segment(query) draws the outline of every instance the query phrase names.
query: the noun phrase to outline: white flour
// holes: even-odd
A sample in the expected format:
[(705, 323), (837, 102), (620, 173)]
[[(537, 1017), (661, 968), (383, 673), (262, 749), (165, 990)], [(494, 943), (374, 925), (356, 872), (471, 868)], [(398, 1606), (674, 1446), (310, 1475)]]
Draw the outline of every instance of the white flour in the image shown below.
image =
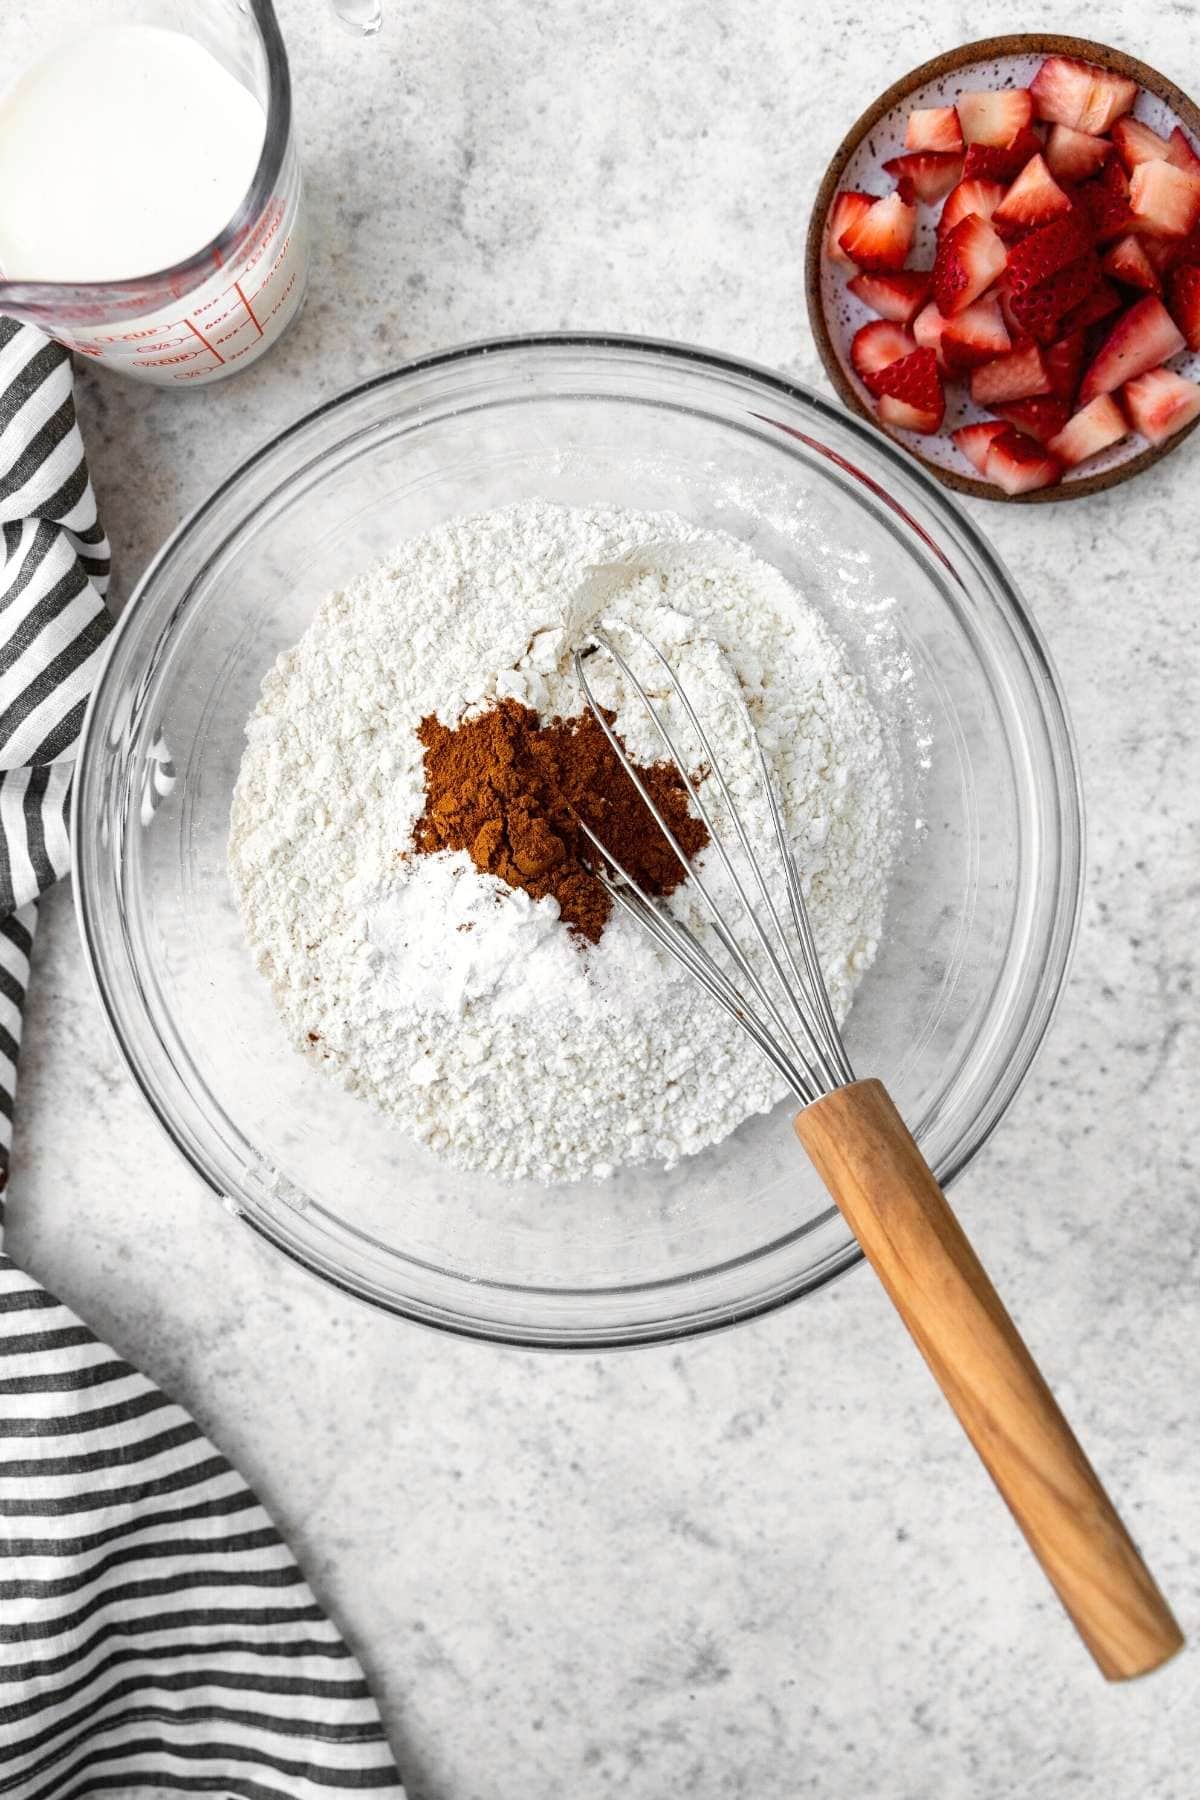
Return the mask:
[[(630, 558), (630, 576), (604, 601), (604, 618), (634, 620), (667, 654), (708, 730), (756, 843), (770, 841), (755, 765), (730, 698), (733, 666), (777, 778), (783, 809), (804, 870), (810, 915), (839, 1018), (876, 952), (897, 833), (892, 744), (836, 641), (785, 578), (732, 539), (699, 531), (678, 517), (529, 503), (443, 525), (328, 597), (302, 639), (266, 677), (234, 795), (229, 864), (247, 935), (293, 1043), (425, 1143), (460, 1166), (548, 1182), (606, 1175), (621, 1164), (658, 1159), (669, 1164), (720, 1139), (783, 1094), (776, 1076), (739, 1029), (627, 918), (616, 912), (595, 947), (568, 934), (552, 898), (537, 902), (476, 871), (465, 853), (406, 856), (425, 799), (417, 723), (434, 711), (447, 726), (503, 697), (517, 698), (548, 718), (584, 710), (567, 653), (585, 620), (566, 619), (567, 602), (591, 565)], [(662, 757), (653, 728), (612, 667), (592, 658), (593, 679), (630, 751), (643, 762)], [(685, 885), (670, 904), (698, 924), (694, 891)], [(710, 846), (699, 867), (721, 893), (725, 882)]]

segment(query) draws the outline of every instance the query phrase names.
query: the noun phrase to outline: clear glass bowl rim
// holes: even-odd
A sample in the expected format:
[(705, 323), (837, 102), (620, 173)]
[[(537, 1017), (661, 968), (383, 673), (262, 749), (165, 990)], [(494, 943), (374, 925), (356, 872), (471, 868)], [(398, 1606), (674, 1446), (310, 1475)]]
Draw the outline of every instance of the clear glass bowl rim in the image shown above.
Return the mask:
[[(1036, 694), (1050, 754), (1049, 766), (1060, 827), (1058, 875), (1045, 931), (1041, 980), (1023, 1016), (1011, 1021), (1012, 1044), (986, 1106), (964, 1134), (957, 1156), (938, 1173), (945, 1188), (957, 1179), (990, 1137), (1022, 1086), (1061, 1001), (1079, 926), (1084, 892), (1084, 808), (1077, 747), (1060, 680), (1042, 634), (1002, 561), (959, 502), (885, 435), (806, 386), (765, 365), (686, 343), (620, 333), (546, 332), (478, 340), (419, 356), (352, 386), (297, 417), (248, 455), (179, 523), (147, 565), (114, 627), (84, 718), (70, 813), (76, 911), (90, 975), (120, 1055), (152, 1114), (181, 1157), (219, 1199), (227, 1192), (181, 1135), (122, 1028), (98, 948), (97, 909), (87, 854), (82, 854), (82, 814), (91, 789), (91, 761), (109, 754), (109, 745), (96, 734), (123, 639), (154, 590), (160, 572), (192, 532), (235, 491), (246, 476), (325, 417), (432, 371), (533, 350), (612, 353), (683, 365), (695, 374), (741, 379), (809, 414), (816, 436), (805, 440), (815, 451), (846, 468), (843, 457), (819, 440), (821, 422), (864, 443), (870, 458), (889, 466), (901, 491), (911, 485), (937, 522), (963, 543), (989, 582), (991, 600), (1000, 608)], [(450, 1334), (519, 1348), (590, 1351), (680, 1341), (771, 1313), (830, 1284), (865, 1259), (853, 1241), (815, 1270), (759, 1298), (712, 1314), (636, 1328), (556, 1335), (551, 1326), (523, 1332), (361, 1291), (353, 1281), (306, 1255), (253, 1211), (237, 1207), (242, 1219), (276, 1248), (322, 1281), (385, 1312)], [(877, 503), (898, 514), (924, 540), (929, 536), (892, 492), (864, 470), (849, 466)], [(259, 508), (314, 460), (305, 457), (258, 504)], [(654, 1285), (668, 1288), (689, 1279), (681, 1276)]]

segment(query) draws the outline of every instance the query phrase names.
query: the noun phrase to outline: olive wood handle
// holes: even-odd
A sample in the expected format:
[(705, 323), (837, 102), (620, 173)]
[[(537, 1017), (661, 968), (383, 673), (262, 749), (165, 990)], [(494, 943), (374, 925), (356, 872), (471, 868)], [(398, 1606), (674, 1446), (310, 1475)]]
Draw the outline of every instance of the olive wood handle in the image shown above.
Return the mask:
[(832, 1092), (797, 1114), (794, 1128), (1106, 1679), (1122, 1680), (1150, 1671), (1175, 1654), (1184, 1643), (1180, 1628), (1035, 1364), (918, 1148), (881, 1082), (867, 1079)]

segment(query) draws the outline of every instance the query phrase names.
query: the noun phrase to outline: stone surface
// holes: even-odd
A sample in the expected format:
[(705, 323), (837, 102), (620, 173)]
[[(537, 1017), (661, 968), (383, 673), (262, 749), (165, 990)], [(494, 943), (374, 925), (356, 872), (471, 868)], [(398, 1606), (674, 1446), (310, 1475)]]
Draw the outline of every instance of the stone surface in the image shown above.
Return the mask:
[[(46, 901), (23, 1055), (10, 1250), (187, 1405), (254, 1481), (375, 1677), (411, 1793), (420, 1800), (664, 1800), (665, 1795), (830, 1800), (1191, 1800), (1200, 1759), (1196, 1656), (1123, 1691), (1100, 1682), (867, 1273), (761, 1324), (675, 1350), (558, 1360), (462, 1344), (376, 1317), (292, 1269), (221, 1211), (160, 1137), (117, 1059), (89, 986), (65, 891)], [(124, 596), (163, 535), (254, 445), (314, 403), (382, 367), (450, 342), (527, 329), (605, 327), (694, 340), (821, 380), (804, 315), (800, 266), (808, 205), (826, 160), (852, 118), (894, 77), (937, 50), (1013, 24), (1009, 6), (936, 0), (893, 13), (739, 0), (482, 8), (393, 0), (379, 39), (346, 36), (321, 0), (279, 0), (295, 81), (317, 248), (309, 306), (291, 336), (260, 366), (204, 393), (160, 394), (84, 376), (80, 408)], [(1197, 741), (1194, 564), (1200, 442), (1139, 483), (1059, 509), (973, 508), (1034, 603), (1074, 707), (1091, 814), (1087, 901), (1070, 990), (1031, 1079), (995, 1138), (955, 1190), (958, 1206), (1186, 1625), (1200, 1628), (1200, 1354), (1194, 1152)], [(1129, 47), (1196, 91), (1197, 6), (1059, 5), (1053, 24)], [(6, 48), (35, 0), (7, 0)]]

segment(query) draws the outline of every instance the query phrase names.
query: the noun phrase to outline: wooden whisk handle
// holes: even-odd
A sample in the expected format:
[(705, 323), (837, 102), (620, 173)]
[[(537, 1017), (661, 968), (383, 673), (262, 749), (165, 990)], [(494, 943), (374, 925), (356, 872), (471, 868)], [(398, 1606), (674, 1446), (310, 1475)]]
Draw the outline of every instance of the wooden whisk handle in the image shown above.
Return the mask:
[(1111, 1681), (1150, 1672), (1183, 1646), (1179, 1627), (882, 1083), (868, 1079), (836, 1091), (807, 1107), (795, 1118), (795, 1131), (882, 1283), (1102, 1672)]

